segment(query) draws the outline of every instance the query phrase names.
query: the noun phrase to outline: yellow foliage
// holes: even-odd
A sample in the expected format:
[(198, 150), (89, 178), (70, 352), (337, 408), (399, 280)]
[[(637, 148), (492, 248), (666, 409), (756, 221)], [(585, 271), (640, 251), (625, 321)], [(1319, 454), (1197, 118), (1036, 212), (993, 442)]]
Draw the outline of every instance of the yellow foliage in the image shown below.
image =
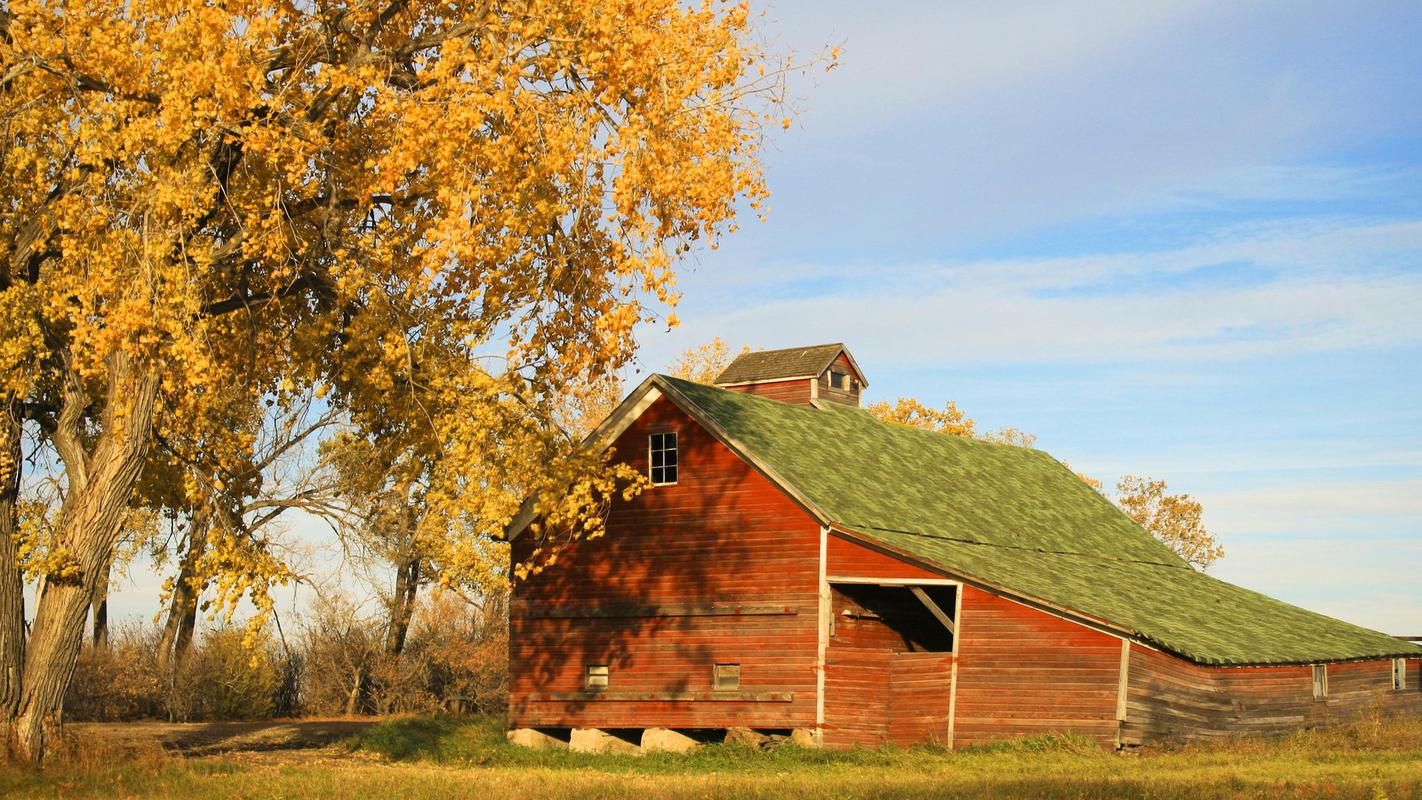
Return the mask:
[(717, 337), (706, 343), (686, 350), (668, 367), (668, 374), (686, 380), (708, 385), (713, 384), (715, 380), (735, 358), (751, 351), (749, 346), (743, 346), (739, 352), (733, 355), (724, 341)]
[(886, 402), (871, 403), (866, 410), (883, 422), (971, 438), (975, 437), (975, 422), (961, 411), (953, 401), (948, 401), (942, 409), (932, 408), (911, 397), (901, 397), (893, 404)]
[(1202, 569), (1207, 568), (1225, 554), (1215, 537), (1204, 527), (1202, 519), (1203, 507), (1188, 494), (1167, 495), (1165, 481), (1126, 475), (1117, 483), (1118, 497), (1117, 501), (1124, 513), (1155, 536), (1191, 564)]
[[(315, 393), (361, 432), (406, 446), (426, 485), (420, 535), (443, 562), (442, 580), (497, 588), (509, 579), (503, 532), (526, 496), (564, 498), (541, 506), (546, 525), (566, 536), (598, 535), (607, 498), (639, 485), (626, 471), (579, 452), (566, 434), (567, 397), (605, 384), (634, 353), (633, 329), (677, 302), (673, 267), (690, 248), (726, 233), (741, 202), (759, 215), (768, 196), (756, 158), (784, 69), (753, 45), (747, 6), (708, 3), (523, 0), (508, 4), (416, 0), (395, 5), (356, 3), (337, 8), (261, 0), (187, 4), (150, 0), (11, 0), (0, 23), (0, 117), (8, 137), (0, 161), (0, 238), (6, 257), (0, 284), (0, 391), (73, 428), (84, 413), (94, 421), (79, 446), (153, 431), (179, 455), (164, 466), (183, 495), (162, 500), (177, 507), (215, 493), (251, 497), (252, 435), (262, 408)], [(247, 595), (263, 609), (262, 593), (290, 576), (263, 543), (225, 530), (203, 560), (222, 610)], [(112, 554), (112, 536), (94, 531), (69, 538), (85, 566)], [(147, 407), (127, 398), (157, 384), (152, 424), (117, 425)], [(83, 489), (78, 460), (64, 458), (73, 489)], [(180, 467), (199, 454), (204, 462), (201, 480)]]

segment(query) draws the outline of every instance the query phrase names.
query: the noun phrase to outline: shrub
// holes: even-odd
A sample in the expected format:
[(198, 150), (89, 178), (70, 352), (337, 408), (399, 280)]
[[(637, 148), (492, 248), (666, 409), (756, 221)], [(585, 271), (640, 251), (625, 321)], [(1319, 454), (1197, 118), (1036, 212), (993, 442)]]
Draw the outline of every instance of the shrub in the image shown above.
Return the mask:
[(84, 721), (126, 721), (158, 715), (164, 707), (164, 682), (157, 664), (158, 631), (150, 626), (126, 625), (114, 630), (107, 648), (86, 647), (82, 650), (65, 699), (65, 714), (67, 718)]
[(274, 643), (265, 635), (259, 635), (255, 642), (243, 642), (248, 635), (246, 629), (226, 626), (205, 631), (199, 646), (181, 660), (176, 671), (168, 703), (169, 717), (178, 720), (241, 720), (270, 718), (278, 711), (278, 696), (286, 682), (287, 668)]

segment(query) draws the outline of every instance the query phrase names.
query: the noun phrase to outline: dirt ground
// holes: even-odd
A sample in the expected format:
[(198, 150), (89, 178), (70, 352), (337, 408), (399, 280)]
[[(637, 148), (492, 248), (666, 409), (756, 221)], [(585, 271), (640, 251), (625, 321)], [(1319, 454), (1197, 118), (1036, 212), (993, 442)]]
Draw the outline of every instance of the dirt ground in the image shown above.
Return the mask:
[(325, 758), (351, 759), (354, 755), (342, 744), (348, 737), (377, 722), (370, 719), (301, 719), (245, 722), (169, 723), (152, 721), (109, 723), (71, 723), (68, 727), (79, 737), (104, 739), (121, 751), (144, 752), (159, 747), (172, 754), (190, 757), (221, 755), (248, 761), (273, 762), (298, 758), (304, 763)]

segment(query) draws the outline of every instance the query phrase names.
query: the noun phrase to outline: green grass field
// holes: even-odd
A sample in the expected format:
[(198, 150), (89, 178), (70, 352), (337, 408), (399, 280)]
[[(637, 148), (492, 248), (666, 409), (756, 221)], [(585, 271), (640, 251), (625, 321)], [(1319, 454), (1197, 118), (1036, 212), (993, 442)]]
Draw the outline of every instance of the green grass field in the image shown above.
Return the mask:
[(309, 798), (313, 797), (478, 798), (524, 797), (540, 800), (574, 797), (694, 797), (1233, 798), (1422, 798), (1422, 722), (1372, 722), (1338, 730), (1306, 732), (1278, 741), (1243, 741), (1128, 754), (1109, 753), (1073, 736), (1043, 737), (951, 752), (935, 748), (817, 751), (784, 746), (767, 752), (733, 745), (709, 745), (690, 755), (606, 756), (524, 750), (503, 744), (501, 720), (405, 718), (378, 723), (334, 745), (309, 748), (300, 745), (190, 757), (166, 754), (160, 748), (87, 741), (73, 745), (69, 761), (36, 773), (11, 768), (0, 773), (0, 796), (21, 797)]

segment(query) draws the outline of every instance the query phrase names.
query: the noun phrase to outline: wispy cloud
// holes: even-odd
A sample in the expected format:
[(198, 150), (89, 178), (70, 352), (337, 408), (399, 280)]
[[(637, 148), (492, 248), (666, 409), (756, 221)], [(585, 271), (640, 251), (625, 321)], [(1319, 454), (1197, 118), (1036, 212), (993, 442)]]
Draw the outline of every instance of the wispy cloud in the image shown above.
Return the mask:
[[(698, 272), (684, 280), (691, 301), (681, 314), (688, 324), (676, 338), (689, 343), (729, 334), (748, 343), (774, 345), (843, 338), (852, 328), (858, 347), (881, 363), (941, 364), (982, 362), (1143, 361), (1256, 357), (1291, 352), (1402, 346), (1422, 343), (1422, 222), (1326, 219), (1251, 224), (1204, 233), (1199, 239), (1174, 248), (1037, 259), (1002, 258), (956, 263), (913, 262), (894, 265), (793, 263)], [(747, 295), (763, 299), (754, 305), (742, 302)]]

